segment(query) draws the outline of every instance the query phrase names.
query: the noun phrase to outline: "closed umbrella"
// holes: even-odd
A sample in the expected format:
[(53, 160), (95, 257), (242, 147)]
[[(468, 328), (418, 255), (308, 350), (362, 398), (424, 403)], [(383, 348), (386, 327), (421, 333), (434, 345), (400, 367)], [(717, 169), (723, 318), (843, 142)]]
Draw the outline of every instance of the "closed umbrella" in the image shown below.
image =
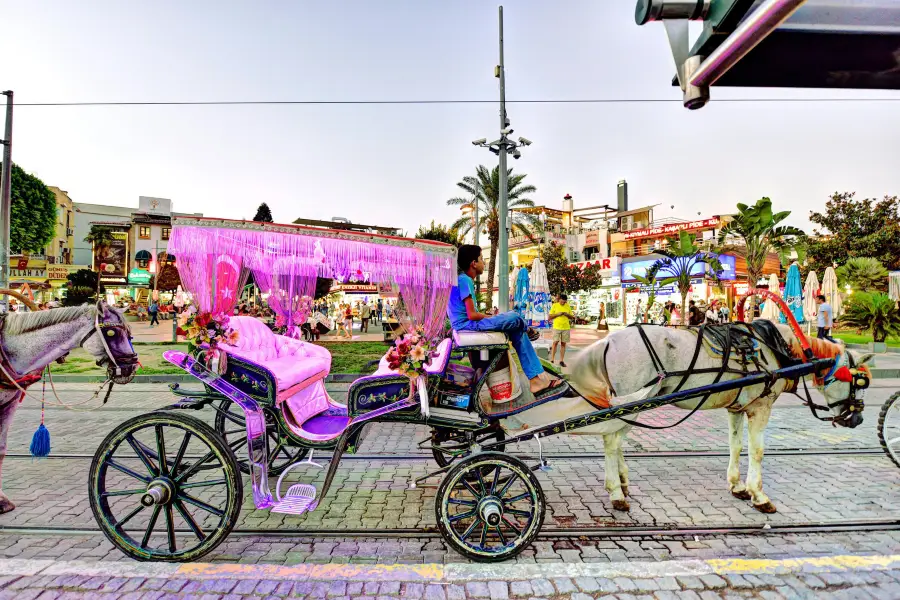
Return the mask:
[(892, 300), (896, 301), (900, 301), (900, 271), (891, 271), (889, 277), (889, 295)]
[(816, 296), (819, 294), (819, 283), (815, 271), (809, 271), (803, 291), (803, 310), (808, 326), (808, 334), (812, 323), (815, 319), (817, 312)]
[(512, 289), (514, 289), (514, 310), (525, 319), (528, 307), (528, 296), (530, 284), (528, 268), (522, 268), (518, 270), (516, 281)]
[(528, 302), (529, 307), (527, 320), (532, 327), (539, 328), (549, 328), (548, 316), (549, 312), (549, 286), (546, 269), (543, 262), (537, 258), (533, 261), (529, 283)]
[[(798, 264), (795, 262), (789, 267), (786, 279), (784, 291), (782, 296), (798, 323), (805, 323), (804, 310), (802, 297), (801, 278)], [(779, 320), (783, 323), (787, 323), (787, 315), (781, 314)]]
[[(777, 320), (780, 314), (780, 310), (775, 302), (768, 299), (766, 299), (763, 305), (760, 317), (773, 321)], [(773, 273), (769, 277), (769, 291), (775, 294), (779, 294), (780, 290), (780, 284), (777, 275)]]
[(515, 311), (515, 294), (517, 278), (521, 268), (517, 266), (510, 272), (509, 279), (508, 291), (509, 295), (509, 306)]
[(837, 320), (842, 313), (842, 302), (839, 288), (836, 273), (833, 267), (829, 266), (825, 271), (823, 278), (821, 289), (821, 293), (825, 296), (832, 309), (832, 316), (833, 320)]

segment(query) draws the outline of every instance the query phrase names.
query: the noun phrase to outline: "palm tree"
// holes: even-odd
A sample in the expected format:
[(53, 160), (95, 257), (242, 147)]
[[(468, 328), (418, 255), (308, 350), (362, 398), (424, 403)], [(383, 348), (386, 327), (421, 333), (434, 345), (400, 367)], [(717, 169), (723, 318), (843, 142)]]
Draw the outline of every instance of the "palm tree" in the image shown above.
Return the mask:
[(889, 273), (877, 259), (864, 257), (851, 258), (842, 266), (837, 269), (837, 274), (840, 285), (850, 285), (852, 289), (860, 291), (878, 291), (887, 289)]
[(657, 276), (661, 275), (665, 277), (660, 283), (661, 285), (676, 284), (681, 296), (681, 316), (683, 325), (687, 317), (686, 307), (688, 294), (691, 286), (691, 278), (698, 276), (696, 267), (699, 263), (708, 265), (717, 281), (722, 270), (722, 266), (716, 255), (712, 253), (698, 250), (695, 244), (696, 235), (680, 230), (678, 238), (667, 238), (668, 247), (656, 251), (666, 257), (657, 261), (651, 268), (657, 267)]
[(743, 246), (738, 245), (730, 248), (732, 252), (741, 256), (746, 260), (748, 276), (751, 287), (755, 287), (762, 275), (765, 262), (768, 254), (773, 251), (777, 252), (783, 260), (791, 251), (802, 251), (804, 247), (803, 240), (805, 233), (797, 227), (778, 225), (791, 214), (789, 210), (773, 214), (771, 200), (767, 197), (762, 197), (752, 207), (742, 203), (737, 203), (738, 213), (720, 230), (718, 241), (720, 247), (724, 246), (729, 235), (743, 239)]
[(668, 278), (660, 280), (657, 278), (661, 267), (661, 261), (657, 261), (648, 268), (644, 276), (633, 274), (634, 278), (648, 290), (648, 302), (646, 312), (647, 320), (649, 320), (650, 313), (656, 302), (657, 295), (660, 288), (673, 282), (673, 278)]
[(84, 241), (92, 244), (95, 249), (105, 249), (112, 244), (115, 239), (111, 228), (99, 225), (92, 225), (87, 236), (85, 236)]
[[(488, 265), (488, 278), (489, 286), (493, 286), (500, 235), (499, 224), (499, 166), (490, 170), (482, 165), (478, 165), (475, 176), (466, 176), (456, 185), (467, 193), (470, 197), (457, 197), (447, 200), (449, 206), (461, 206), (477, 203), (479, 214), (479, 227), (482, 231), (486, 230), (490, 243), (490, 253)], [(541, 232), (541, 223), (537, 216), (516, 210), (535, 206), (534, 202), (524, 196), (536, 192), (535, 186), (522, 183), (526, 174), (513, 174), (512, 169), (508, 169), (508, 225), (512, 235), (523, 235), (533, 239), (535, 234)], [(464, 236), (474, 227), (470, 217), (463, 216), (449, 226)], [(489, 293), (487, 301), (488, 310), (492, 305), (492, 295)], [(499, 274), (504, 277), (509, 274)]]

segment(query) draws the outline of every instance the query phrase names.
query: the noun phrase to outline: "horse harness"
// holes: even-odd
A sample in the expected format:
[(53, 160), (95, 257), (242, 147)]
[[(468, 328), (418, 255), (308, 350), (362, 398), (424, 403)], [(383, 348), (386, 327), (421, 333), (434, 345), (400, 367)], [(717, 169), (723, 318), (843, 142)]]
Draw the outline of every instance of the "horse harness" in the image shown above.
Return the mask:
[[(21, 390), (41, 380), (43, 369), (35, 370), (20, 376), (12, 366), (11, 362), (6, 354), (4, 346), (0, 342), (0, 376), (0, 389), (11, 390)], [(0, 340), (2, 340), (3, 330), (5, 327), (7, 312), (0, 314)]]
[[(682, 377), (672, 392), (680, 391), (691, 375), (715, 373), (713, 384), (718, 383), (725, 374), (735, 374), (743, 377), (755, 372), (773, 373), (765, 356), (760, 350), (760, 346), (765, 346), (775, 355), (777, 369), (792, 366), (804, 361), (795, 357), (774, 324), (767, 320), (758, 320), (751, 323), (737, 323), (709, 325), (705, 324), (689, 329), (697, 331), (697, 340), (692, 357), (687, 369), (668, 372), (644, 330), (645, 325), (637, 323), (628, 326), (637, 329), (657, 373), (644, 387), (659, 385), (665, 380), (672, 377)], [(849, 382), (851, 386), (849, 398), (824, 405), (814, 404), (803, 377), (806, 399), (799, 396), (799, 379), (791, 380), (792, 386), (784, 390), (801, 398), (817, 419), (835, 424), (851, 413), (863, 410), (864, 390), (868, 387), (870, 376), (866, 367), (855, 368), (852, 356), (847, 353), (851, 367), (839, 366), (841, 356), (837, 357), (831, 371), (822, 378), (826, 387), (837, 381)], [(705, 341), (715, 351), (720, 350), (722, 358), (720, 366), (701, 369), (694, 369)], [(702, 396), (701, 401), (684, 417), (671, 425), (655, 426), (624, 419), (627, 424), (650, 429), (666, 429), (680, 424), (697, 412), (709, 399), (711, 392)], [(827, 410), (840, 405), (847, 405), (839, 417), (819, 417), (817, 410)], [(735, 407), (739, 402), (739, 395), (726, 409), (732, 412), (743, 412), (749, 405)], [(765, 382), (763, 392), (759, 397), (767, 396), (776, 380), (774, 377)], [(732, 361), (736, 361), (739, 368), (731, 366)]]

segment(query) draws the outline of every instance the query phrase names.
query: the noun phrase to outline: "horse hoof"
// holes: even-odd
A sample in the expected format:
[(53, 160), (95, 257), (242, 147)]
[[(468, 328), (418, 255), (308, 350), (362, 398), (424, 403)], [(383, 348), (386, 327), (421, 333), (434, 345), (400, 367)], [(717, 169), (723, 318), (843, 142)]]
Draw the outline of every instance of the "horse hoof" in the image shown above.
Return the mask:
[(0, 502), (0, 514), (4, 514), (10, 512), (16, 508), (13, 502), (7, 499), (2, 499)]
[(749, 491), (745, 489), (746, 490), (736, 491), (732, 490), (731, 492), (734, 497), (738, 499), (746, 501), (751, 499), (751, 495)]
[(763, 513), (768, 514), (776, 513), (777, 509), (771, 501), (768, 501), (762, 504), (754, 504), (753, 507), (757, 510)]
[(613, 509), (618, 511), (627, 512), (630, 510), (630, 504), (625, 500), (613, 500), (612, 503)]

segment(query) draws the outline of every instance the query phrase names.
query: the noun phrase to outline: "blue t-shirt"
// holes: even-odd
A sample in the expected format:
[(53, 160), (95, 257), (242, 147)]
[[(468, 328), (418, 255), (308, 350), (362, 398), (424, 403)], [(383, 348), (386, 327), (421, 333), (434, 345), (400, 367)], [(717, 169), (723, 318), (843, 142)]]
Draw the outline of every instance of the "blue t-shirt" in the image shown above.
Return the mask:
[(460, 273), (458, 277), (458, 285), (452, 288), (450, 294), (447, 311), (451, 325), (454, 329), (458, 329), (469, 321), (465, 304), (465, 300), (470, 297), (474, 300), (475, 296), (474, 280), (465, 273)]

